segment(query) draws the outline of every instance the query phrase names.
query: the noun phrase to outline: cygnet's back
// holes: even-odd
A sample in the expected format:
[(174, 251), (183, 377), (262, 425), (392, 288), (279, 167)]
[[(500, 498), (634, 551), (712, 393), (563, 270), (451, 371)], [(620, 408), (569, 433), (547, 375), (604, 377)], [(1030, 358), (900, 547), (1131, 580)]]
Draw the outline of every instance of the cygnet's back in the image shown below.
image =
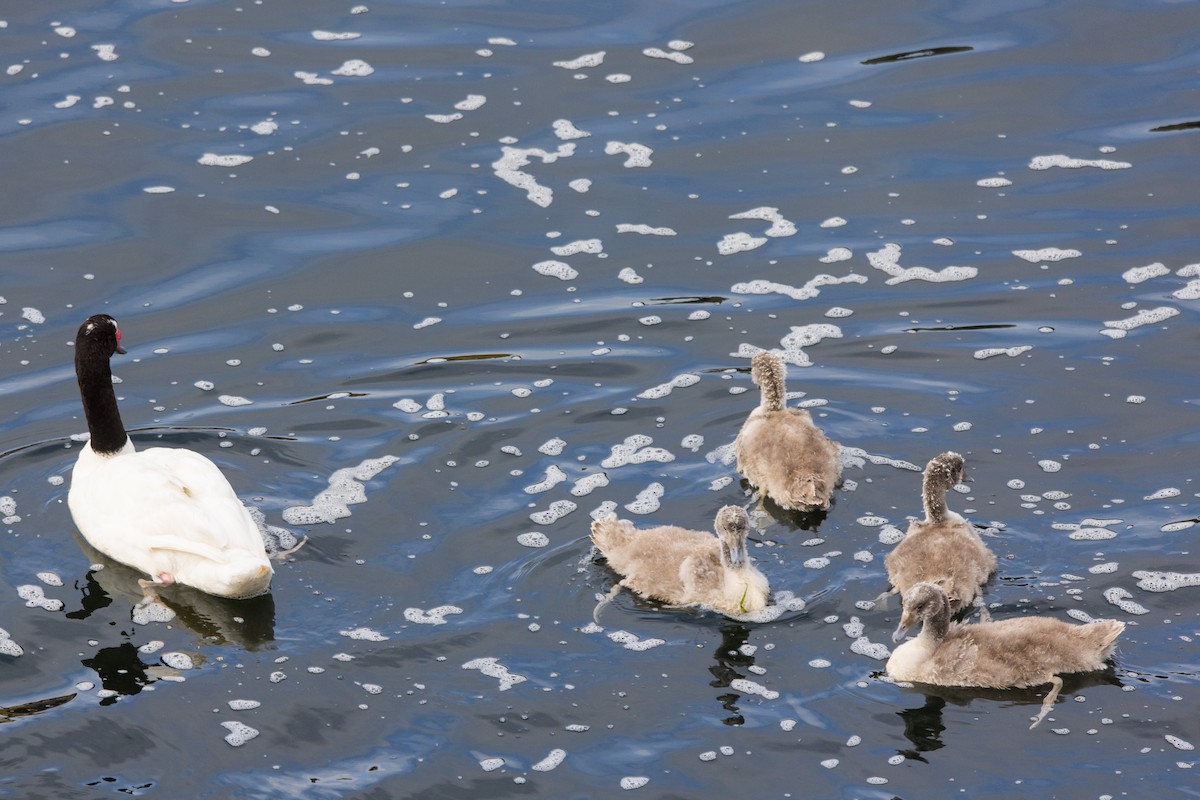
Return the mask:
[(624, 586), (645, 597), (680, 606), (702, 605), (724, 613), (737, 615), (760, 610), (766, 606), (769, 590), (768, 581), (749, 559), (745, 546), (748, 518), (744, 509), (727, 505), (719, 511), (716, 520), (717, 536), (675, 526), (660, 526), (639, 531), (629, 520), (620, 520), (612, 515), (591, 524), (591, 539), (612, 568), (623, 576), (618, 586)]
[(785, 509), (803, 511), (828, 508), (841, 470), (840, 447), (815, 426), (808, 410), (785, 407), (785, 368), (781, 359), (773, 353), (763, 351), (752, 358), (751, 374), (761, 393), (760, 405), (750, 412), (735, 441), (737, 468), (760, 493)]
[(906, 537), (884, 558), (888, 576), (895, 590), (904, 596), (912, 586), (922, 582), (935, 582), (947, 593), (952, 614), (956, 615), (971, 606), (997, 565), (996, 557), (969, 522), (947, 508), (945, 496), (951, 488), (966, 479), (965, 464), (961, 455), (953, 452), (945, 452), (930, 461), (923, 475), (923, 502), (926, 518), (911, 522)]

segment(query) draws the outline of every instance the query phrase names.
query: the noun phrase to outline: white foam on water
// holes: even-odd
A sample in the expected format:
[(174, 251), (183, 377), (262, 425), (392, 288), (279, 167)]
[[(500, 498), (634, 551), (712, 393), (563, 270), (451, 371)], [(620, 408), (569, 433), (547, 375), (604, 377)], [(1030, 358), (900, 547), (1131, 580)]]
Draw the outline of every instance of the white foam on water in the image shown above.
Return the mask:
[(629, 284), (634, 285), (640, 284), (644, 282), (644, 278), (637, 273), (633, 268), (627, 267), (620, 270), (618, 274), (618, 279)]
[(756, 279), (748, 282), (736, 283), (732, 285), (730, 291), (735, 294), (767, 294), (774, 293), (781, 294), (796, 300), (805, 300), (814, 298), (818, 296), (822, 287), (850, 283), (862, 284), (868, 282), (866, 276), (851, 273), (841, 278), (826, 274), (818, 274), (799, 287), (761, 279)]
[(1192, 751), (1196, 748), (1192, 743), (1171, 734), (1165, 734), (1164, 739), (1176, 749), (1186, 751)]
[(412, 325), (413, 329), (422, 329), (440, 323), (443, 319), (436, 317), (426, 317), (421, 321)]
[(865, 635), (856, 639), (850, 646), (852, 652), (882, 661), (886, 660), (890, 655), (890, 651), (883, 643), (872, 643)]
[(1090, 541), (1102, 541), (1115, 538), (1117, 533), (1109, 529), (1101, 527), (1080, 527), (1079, 529), (1069, 534), (1068, 538), (1073, 540)]
[(195, 668), (195, 664), (191, 656), (185, 653), (175, 651), (163, 653), (160, 659), (164, 665), (180, 671), (187, 671)]
[(1127, 613), (1135, 615), (1143, 615), (1149, 613), (1148, 609), (1141, 605), (1131, 600), (1132, 594), (1128, 591), (1120, 587), (1112, 587), (1104, 591), (1103, 596), (1109, 603), (1118, 607)]
[(561, 454), (565, 448), (567, 443), (560, 438), (555, 437), (547, 441), (538, 447), (537, 450), (544, 455), (557, 456)]
[(976, 185), (983, 188), (1001, 188), (1013, 185), (1012, 181), (1002, 177), (992, 177), (981, 179), (976, 181)]
[(177, 617), (176, 612), (161, 602), (154, 601), (152, 602), (141, 602), (134, 606), (131, 613), (131, 618), (134, 623), (140, 625), (147, 625), (153, 623), (169, 623)]
[(665, 51), (656, 47), (643, 49), (643, 55), (652, 58), (671, 61), (677, 64), (683, 65), (687, 65), (694, 62), (694, 58), (683, 53), (675, 51)]
[(835, 217), (837, 216), (826, 219), (820, 223), (820, 228), (833, 228), (842, 227), (848, 224), (847, 220), (841, 217)]
[(809, 559), (803, 562), (803, 566), (810, 569), (821, 569), (828, 566), (831, 563), (829, 558), (823, 557), (818, 557)]
[(624, 506), (630, 512), (636, 514), (649, 514), (658, 511), (660, 507), (659, 501), (662, 497), (665, 491), (661, 483), (653, 482), (635, 496), (634, 500)]
[(601, 240), (597, 238), (591, 239), (577, 240), (564, 245), (551, 247), (551, 251), (556, 255), (563, 257), (574, 255), (579, 253), (594, 254), (599, 254), (603, 252), (603, 245)]
[(963, 281), (976, 277), (978, 271), (976, 267), (962, 266), (949, 266), (935, 272), (925, 267), (915, 267), (905, 268), (898, 265), (902, 249), (898, 243), (888, 243), (880, 250), (867, 253), (868, 262), (873, 267), (891, 276), (884, 282), (889, 286), (913, 280), (919, 280), (929, 282), (946, 282)]
[(1033, 157), (1029, 163), (1028, 167), (1033, 170), (1044, 170), (1057, 167), (1058, 168), (1075, 169), (1087, 167), (1093, 167), (1106, 170), (1125, 169), (1132, 167), (1132, 163), (1101, 159), (1097, 160), (1091, 160), (1072, 158), (1062, 154), (1044, 155)]
[(149, 194), (163, 194), (172, 193), (176, 190), (174, 187), (165, 185), (158, 185), (154, 186), (143, 187), (143, 192)]
[(650, 157), (654, 152), (652, 148), (638, 143), (626, 143), (618, 141), (610, 141), (605, 144), (605, 155), (615, 155), (624, 154), (628, 158), (622, 163), (625, 168), (648, 168), (653, 163)]
[(590, 190), (592, 183), (591, 179), (582, 178), (573, 180), (568, 183), (568, 186), (575, 191), (581, 193), (585, 193)]
[(1197, 524), (1195, 520), (1184, 520), (1165, 524), (1160, 527), (1160, 532), (1175, 532), (1187, 529)]
[(6, 655), (12, 657), (18, 657), (24, 654), (24, 649), (16, 642), (11, 639), (8, 631), (0, 628), (0, 655)]
[(768, 688), (756, 682), (745, 679), (738, 678), (730, 681), (730, 688), (734, 690), (745, 694), (761, 696), (765, 699), (772, 700), (779, 698), (779, 692)]
[(338, 519), (350, 516), (349, 505), (366, 502), (366, 490), (363, 482), (371, 479), (400, 459), (394, 456), (386, 455), (378, 458), (367, 459), (356, 466), (337, 470), (328, 480), (328, 488), (316, 495), (311, 506), (295, 506), (287, 508), (282, 512), (282, 517), (289, 525), (310, 525), (323, 522), (332, 523)]
[(596, 489), (609, 485), (609, 478), (604, 472), (598, 472), (583, 477), (576, 481), (570, 490), (571, 495), (579, 497), (586, 496)]
[(611, 83), (617, 84), (630, 82), (632, 80), (632, 76), (626, 73), (613, 73), (605, 77), (605, 80)]
[(1106, 562), (1104, 563), (1096, 564), (1089, 567), (1088, 572), (1092, 574), (1108, 574), (1115, 573), (1119, 567), (1119, 562)]
[(625, 776), (620, 779), (619, 785), (624, 790), (632, 790), (644, 787), (650, 782), (650, 778), (643, 776)]
[(468, 94), (464, 99), (454, 104), (455, 109), (461, 111), (474, 111), (486, 104), (487, 100), (486, 95), (474, 94)]
[(592, 133), (577, 128), (570, 120), (564, 119), (557, 119), (552, 124), (553, 130), (556, 137), (562, 140), (572, 140), (590, 137)]
[(1012, 254), (1031, 263), (1050, 262), (1055, 262), (1066, 259), (1079, 257), (1083, 254), (1079, 250), (1071, 249), (1062, 249), (1054, 247), (1048, 247), (1036, 250), (1013, 250)]
[(1062, 464), (1056, 461), (1048, 459), (1044, 459), (1037, 462), (1040, 469), (1047, 473), (1055, 473), (1060, 471), (1062, 467)]
[(842, 247), (837, 247), (829, 249), (826, 255), (818, 259), (822, 263), (834, 263), (849, 260), (853, 257), (853, 253), (850, 249)]
[(516, 685), (526, 681), (526, 677), (511, 672), (494, 657), (484, 657), (471, 660), (462, 665), (462, 669), (473, 670), (478, 670), (484, 675), (499, 680), (499, 691), (507, 691)]
[(690, 434), (683, 437), (681, 441), (681, 447), (696, 452), (704, 445), (704, 436), (697, 434)]
[(766, 237), (756, 237), (744, 232), (726, 234), (717, 244), (717, 250), (720, 255), (726, 256), (749, 251), (759, 248), (768, 241)]
[(1165, 265), (1160, 262), (1156, 262), (1145, 266), (1132, 268), (1122, 273), (1122, 279), (1131, 284), (1138, 284), (1150, 279), (1170, 274), (1170, 270)]
[(259, 731), (238, 721), (225, 721), (220, 724), (230, 732), (223, 738), (227, 743), (234, 747), (242, 746), (259, 735)]
[(523, 489), (526, 494), (536, 494), (548, 491), (558, 484), (567, 480), (567, 476), (563, 470), (555, 464), (547, 468), (545, 477), (541, 482), (527, 486)]
[(352, 59), (344, 62), (341, 66), (336, 69), (332, 70), (332, 74), (345, 77), (364, 77), (370, 75), (375, 71), (373, 67), (366, 62), (360, 59)]
[(211, 153), (204, 153), (198, 160), (199, 164), (207, 166), (226, 167), (234, 167), (242, 165), (253, 160), (253, 156), (237, 154), (228, 154), (224, 155)]
[(541, 525), (550, 525), (562, 518), (573, 512), (577, 509), (577, 504), (568, 500), (559, 500), (551, 503), (547, 510), (530, 514), (529, 517), (535, 523)]
[(115, 45), (111, 44), (94, 44), (89, 48), (96, 52), (98, 58), (103, 61), (109, 62), (117, 60), (119, 56), (116, 52)]
[(66, 109), (72, 107), (82, 99), (81, 95), (67, 94), (64, 99), (53, 104), (56, 109)]
[(387, 641), (390, 637), (363, 625), (362, 627), (339, 631), (340, 635), (354, 640), (365, 641)]
[(782, 216), (777, 208), (764, 206), (731, 215), (729, 219), (756, 219), (773, 223), (763, 234), (768, 237), (782, 237), (794, 235), (797, 231), (796, 225)]
[(247, 398), (233, 395), (220, 395), (217, 400), (224, 405), (234, 407), (252, 404), (254, 402)]
[(329, 78), (320, 77), (317, 73), (313, 73), (304, 71), (295, 71), (293, 75), (307, 85), (329, 85), (333, 84), (333, 80)]
[(732, 484), (733, 480), (732, 476), (723, 476), (712, 481), (709, 486), (709, 491), (719, 491)]
[(1200, 586), (1200, 573), (1189, 573), (1146, 571), (1139, 570), (1132, 573), (1133, 577), (1139, 579), (1137, 586), (1145, 591), (1156, 592), (1174, 591), (1180, 588), (1195, 586)]
[(1177, 488), (1170, 487), (1161, 489), (1149, 495), (1144, 496), (1143, 500), (1151, 501), (1164, 499), (1179, 496), (1182, 492)]
[(445, 616), (463, 614), (463, 609), (453, 605), (444, 605), (426, 610), (413, 607), (404, 609), (404, 616), (407, 621), (417, 624), (432, 625), (442, 625), (447, 623)]
[(671, 394), (675, 388), (687, 388), (700, 382), (701, 376), (695, 373), (682, 373), (674, 378), (670, 381), (645, 390), (636, 396), (643, 399), (660, 399)]
[(1172, 293), (1172, 296), (1181, 300), (1195, 300), (1200, 299), (1200, 279), (1190, 281), (1186, 286)]
[(233, 699), (228, 701), (227, 705), (232, 710), (251, 710), (261, 706), (261, 702), (255, 700), (243, 699)]
[(526, 192), (527, 199), (541, 207), (547, 207), (553, 202), (553, 190), (538, 183), (532, 175), (520, 169), (530, 164), (534, 158), (540, 159), (542, 163), (548, 164), (575, 154), (575, 143), (569, 142), (561, 145), (553, 152), (538, 148), (517, 148), (506, 145), (502, 147), (502, 156), (491, 164), (495, 175), (507, 183)]
[(602, 64), (607, 52), (602, 50), (594, 53), (586, 54), (580, 56), (574, 59), (552, 62), (554, 66), (569, 70), (576, 70), (584, 68), (590, 68), (598, 66)]
[(409, 398), (405, 398), (398, 401), (393, 404), (393, 407), (408, 413), (415, 413), (422, 410), (423, 406), (417, 402)]
[(981, 360), (1000, 355), (1005, 355), (1011, 358), (1018, 356), (1033, 349), (1033, 346), (1016, 346), (1008, 348), (986, 348), (975, 351), (974, 359)]
[(548, 546), (550, 540), (545, 534), (535, 531), (520, 534), (516, 537), (519, 544), (525, 547), (534, 548), (542, 548)]
[(449, 124), (460, 120), (465, 117), (460, 111), (448, 114), (444, 114), (430, 113), (425, 115), (425, 118), (439, 124)]
[(653, 227), (645, 224), (617, 223), (616, 228), (618, 233), (635, 233), (643, 235), (670, 236), (676, 236), (677, 232), (673, 229), (668, 227)]
[(564, 261), (551, 260), (541, 261), (533, 265), (533, 271), (548, 278), (557, 278), (561, 281), (574, 281), (575, 278), (580, 277), (580, 272)]
[(321, 30), (315, 30), (310, 33), (313, 39), (319, 41), (342, 41), (360, 38), (362, 34), (354, 32), (333, 32)]
[[(812, 51), (797, 58), (802, 63), (815, 63), (824, 60), (827, 55), (821, 51)], [(862, 103), (859, 107), (866, 107), (871, 104), (863, 101), (850, 101), (851, 104)]]
[(567, 755), (566, 751), (562, 749), (556, 748), (550, 751), (543, 759), (532, 765), (531, 769), (535, 771), (544, 772), (550, 771), (558, 767), (564, 762)]
[(29, 584), (17, 586), (17, 594), (24, 601), (26, 606), (32, 608), (41, 608), (48, 611), (57, 611), (62, 609), (64, 605), (63, 601), (46, 597), (42, 588), (36, 585)]
[(1119, 320), (1104, 321), (1104, 325), (1109, 329), (1123, 331), (1128, 331), (1149, 324), (1157, 324), (1177, 315), (1181, 312), (1174, 307), (1163, 306), (1150, 309), (1141, 309), (1132, 317)]

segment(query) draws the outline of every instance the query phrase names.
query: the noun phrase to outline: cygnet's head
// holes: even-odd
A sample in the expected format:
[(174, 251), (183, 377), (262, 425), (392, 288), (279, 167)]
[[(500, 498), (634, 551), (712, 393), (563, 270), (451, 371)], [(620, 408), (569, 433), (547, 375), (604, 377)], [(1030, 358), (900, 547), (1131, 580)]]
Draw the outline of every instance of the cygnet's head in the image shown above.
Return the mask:
[(745, 510), (738, 506), (728, 505), (720, 509), (716, 516), (715, 527), (718, 536), (721, 542), (723, 552), (731, 566), (738, 566), (749, 562), (745, 544), (749, 526), (749, 519)]
[(904, 594), (902, 601), (902, 614), (899, 624), (892, 637), (895, 643), (903, 640), (909, 628), (928, 621), (948, 623), (950, 615), (948, 598), (944, 590), (933, 582), (922, 582), (914, 585)]
[(939, 487), (944, 491), (968, 480), (964, 459), (960, 454), (952, 451), (947, 451), (930, 460), (924, 472), (924, 478), (927, 485)]

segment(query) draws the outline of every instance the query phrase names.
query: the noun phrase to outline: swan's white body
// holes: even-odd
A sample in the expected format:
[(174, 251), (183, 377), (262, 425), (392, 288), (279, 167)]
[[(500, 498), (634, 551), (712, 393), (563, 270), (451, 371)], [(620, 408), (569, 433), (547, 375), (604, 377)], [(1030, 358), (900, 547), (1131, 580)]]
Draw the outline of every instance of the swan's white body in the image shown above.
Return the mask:
[(77, 527), (89, 544), (109, 557), (149, 575), (147, 585), (180, 583), (217, 596), (236, 598), (251, 597), (268, 591), (273, 572), (260, 531), (217, 466), (205, 456), (187, 449), (155, 447), (139, 452), (125, 433), (112, 388), (109, 359), (113, 352), (123, 353), (115, 321), (106, 315), (95, 315), (82, 325), (76, 343), (76, 370), (92, 439), (82, 447), (72, 474), (68, 504)]
[(114, 455), (100, 455), (86, 443), (77, 459), (68, 496), (70, 510), (80, 532), (91, 545), (112, 558), (144, 572), (162, 582), (177, 582), (223, 597), (250, 597), (267, 591), (273, 572), (260, 532), (218, 467), (204, 455), (185, 449), (156, 447), (136, 452), (131, 441)]

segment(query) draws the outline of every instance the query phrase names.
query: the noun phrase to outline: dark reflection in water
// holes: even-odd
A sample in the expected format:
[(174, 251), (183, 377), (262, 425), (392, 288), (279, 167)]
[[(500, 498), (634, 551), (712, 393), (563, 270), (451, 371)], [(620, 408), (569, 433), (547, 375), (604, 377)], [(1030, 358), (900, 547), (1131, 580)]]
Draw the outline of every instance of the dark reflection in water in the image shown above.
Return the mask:
[[(1003, 703), (1010, 706), (1021, 705), (1040, 706), (1048, 689), (1048, 685), (1019, 689), (992, 689), (968, 687), (938, 687), (926, 685), (915, 686), (905, 692), (923, 696), (925, 702), (920, 706), (895, 712), (904, 722), (903, 736), (913, 744), (912, 750), (899, 750), (898, 753), (914, 760), (927, 761), (921, 754), (937, 750), (947, 746), (942, 735), (948, 731), (942, 717), (946, 705), (967, 706), (977, 701)], [(1107, 669), (1096, 672), (1063, 675), (1063, 687), (1055, 704), (1064, 702), (1067, 696), (1091, 687), (1108, 685), (1123, 686), (1111, 663)], [(953, 729), (947, 736), (954, 736)]]
[(1151, 132), (1174, 132), (1178, 131), (1200, 129), (1200, 121), (1189, 121), (1186, 122), (1170, 124), (1156, 127), (1150, 129)]
[[(256, 651), (274, 640), (275, 602), (271, 593), (252, 598), (237, 600), (216, 597), (187, 586), (177, 585), (156, 589), (158, 601), (176, 615), (175, 620), (210, 644), (236, 644), (250, 651)], [(88, 570), (80, 590), (80, 607), (65, 614), (70, 619), (83, 620), (119, 599), (133, 607), (144, 601), (145, 595), (138, 581), (143, 575), (130, 567), (115, 561), (93, 548), (75, 533), (76, 541), (92, 564), (101, 568)]]
[(860, 62), (864, 65), (871, 65), (896, 62), (922, 58), (966, 52), (975, 49), (970, 46), (944, 46), (913, 51), (909, 51), (868, 59)]
[(147, 672), (148, 664), (141, 661), (139, 649), (127, 641), (119, 646), (100, 648), (92, 658), (80, 660), (82, 664), (96, 672), (104, 688), (118, 694), (103, 698), (99, 701), (102, 706), (115, 704), (120, 696), (129, 696), (139, 694), (143, 687), (155, 680)]
[[(721, 625), (720, 632), (721, 640), (713, 654), (717, 662), (708, 668), (714, 679), (709, 685), (715, 688), (728, 688), (734, 680), (746, 678), (748, 668), (754, 664), (754, 657), (741, 649), (749, 642), (750, 630), (747, 625), (731, 621)], [(742, 696), (734, 691), (716, 696), (722, 708), (731, 713), (722, 720), (723, 724), (730, 726), (738, 726), (744, 724), (745, 718), (740, 712), (737, 702)]]

